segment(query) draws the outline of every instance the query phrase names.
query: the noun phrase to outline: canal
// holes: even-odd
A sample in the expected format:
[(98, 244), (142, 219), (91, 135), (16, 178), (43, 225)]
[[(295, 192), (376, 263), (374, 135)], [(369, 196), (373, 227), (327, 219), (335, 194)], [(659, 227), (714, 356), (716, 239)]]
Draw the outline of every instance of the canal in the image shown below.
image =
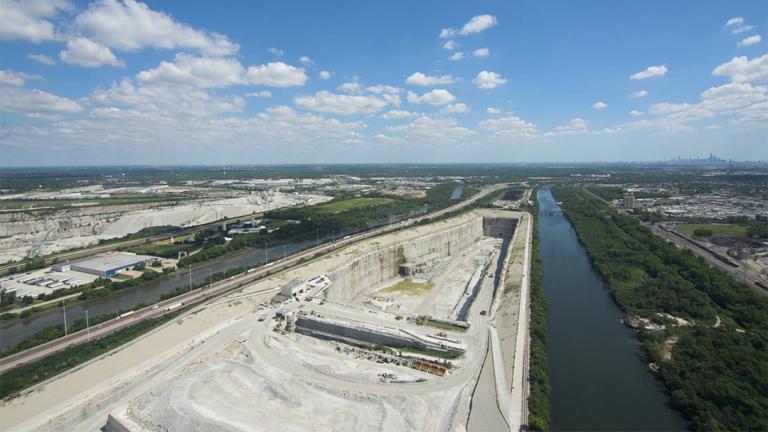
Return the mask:
[[(67, 322), (69, 327), (78, 319), (85, 319), (86, 309), (90, 317), (104, 314), (130, 310), (140, 303), (150, 304), (159, 300), (163, 294), (169, 293), (178, 288), (188, 287), (191, 279), (192, 284), (199, 284), (208, 281), (210, 275), (237, 267), (251, 267), (263, 264), (267, 255), (270, 261), (275, 260), (315, 245), (317, 240), (313, 239), (268, 248), (266, 255), (263, 248), (246, 250), (246, 252), (208, 263), (193, 265), (191, 272), (187, 269), (182, 269), (167, 278), (147, 283), (139, 287), (117, 292), (111, 296), (73, 305), (67, 307)], [(62, 308), (57, 308), (14, 323), (0, 330), (0, 352), (12, 347), (48, 326), (63, 324), (64, 320)], [(331, 240), (331, 236), (318, 238), (321, 243)], [(347, 235), (344, 233), (336, 235)]]
[(549, 306), (546, 317), (548, 330), (548, 356), (551, 390), (551, 427), (553, 431), (677, 431), (686, 429), (686, 423), (682, 417), (668, 406), (668, 398), (661, 383), (649, 373), (645, 356), (640, 347), (635, 332), (621, 324), (622, 312), (613, 301), (605, 284), (593, 268), (570, 223), (562, 214), (549, 189), (539, 189), (537, 197), (541, 212), (539, 219), (540, 249), (543, 271), (543, 285)]

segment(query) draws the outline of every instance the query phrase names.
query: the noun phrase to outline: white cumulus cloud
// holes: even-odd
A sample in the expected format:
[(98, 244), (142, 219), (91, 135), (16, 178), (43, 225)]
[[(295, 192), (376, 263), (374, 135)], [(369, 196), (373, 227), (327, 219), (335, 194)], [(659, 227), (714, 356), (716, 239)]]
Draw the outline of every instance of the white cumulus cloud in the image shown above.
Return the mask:
[(713, 70), (712, 74), (716, 76), (728, 76), (734, 82), (748, 82), (757, 83), (768, 82), (768, 53), (762, 56), (749, 60), (747, 56), (734, 57), (729, 62), (719, 65)]
[(736, 26), (741, 25), (745, 22), (743, 17), (735, 17), (730, 19), (726, 22), (725, 26)]
[(507, 82), (507, 79), (502, 78), (500, 74), (493, 72), (486, 71), (482, 71), (473, 79), (473, 83), (479, 88), (484, 89), (492, 89)]
[(124, 66), (123, 61), (117, 58), (111, 50), (107, 47), (84, 37), (79, 37), (67, 41), (66, 50), (60, 52), (60, 56), (61, 60), (67, 63), (87, 67), (99, 67), (104, 65), (108, 65), (120, 67)]
[(248, 67), (247, 74), (247, 82), (256, 85), (264, 85), (272, 87), (280, 87), (303, 86), (308, 79), (303, 68), (299, 68), (280, 62), (271, 62), (264, 65)]
[(102, 0), (91, 3), (88, 9), (77, 16), (74, 27), (92, 40), (108, 47), (128, 51), (133, 51), (146, 47), (169, 49), (183, 48), (200, 50), (203, 54), (219, 56), (235, 54), (240, 47), (221, 34), (204, 32), (178, 22), (168, 15), (162, 12), (155, 11), (145, 4), (134, 0)]
[(353, 81), (344, 83), (338, 86), (338, 89), (344, 92), (349, 93), (358, 93), (362, 89), (362, 85), (357, 81), (357, 77)]
[(311, 96), (302, 96), (294, 98), (294, 102), (301, 107), (314, 111), (344, 115), (361, 114), (368, 114), (378, 112), (388, 104), (385, 100), (375, 96), (353, 95), (336, 94), (326, 91), (320, 91)]
[(451, 28), (445, 28), (443, 29), (442, 29), (439, 35), (439, 38), (445, 39), (453, 36), (456, 34), (456, 30)]
[(648, 92), (644, 90), (641, 90), (634, 92), (629, 95), (632, 98), (642, 98), (648, 95)]
[(593, 108), (598, 109), (603, 109), (607, 108), (608, 105), (600, 100), (592, 105)]
[(6, 87), (3, 91), (3, 96), (0, 100), (0, 111), (5, 112), (11, 112), (24, 114), (29, 117), (44, 117), (78, 113), (83, 111), (82, 106), (75, 101), (49, 93), (35, 89), (30, 90), (22, 88), (10, 87)]
[(272, 97), (272, 93), (268, 90), (261, 90), (263, 91), (245, 93), (245, 96), (259, 98), (270, 98)]
[(748, 37), (747, 37), (737, 43), (738, 47), (745, 47), (756, 44), (762, 41), (762, 37), (759, 35), (753, 35)]
[(42, 54), (35, 54), (31, 53), (26, 55), (26, 57), (31, 60), (47, 65), (51, 66), (56, 64), (56, 61), (50, 57), (46, 55)]
[(756, 26), (754, 25), (742, 25), (732, 30), (732, 34), (736, 35), (749, 31), (753, 30)]
[(644, 70), (631, 75), (629, 79), (636, 80), (645, 79), (657, 76), (661, 76), (665, 75), (668, 71), (667, 67), (664, 65), (659, 65), (657, 66), (650, 66)]
[(455, 96), (445, 89), (435, 89), (420, 96), (413, 92), (408, 91), (407, 98), (408, 102), (416, 104), (426, 104), (436, 106), (448, 104), (454, 100)]
[(43, 80), (43, 76), (29, 74), (8, 69), (4, 70), (0, 70), (0, 85), (7, 86), (19, 87), (23, 86), (27, 80)]
[(456, 42), (453, 40), (449, 40), (442, 45), (442, 49), (443, 48), (447, 50), (454, 50), (457, 46)]
[(0, 4), (0, 40), (22, 40), (37, 43), (58, 38), (53, 19), (63, 11), (67, 11), (72, 8), (67, 0), (2, 0)]
[(445, 39), (458, 35), (466, 36), (472, 34), (481, 32), (498, 24), (496, 17), (492, 15), (484, 14), (486, 15), (478, 15), (473, 17), (458, 30), (453, 28), (446, 28), (442, 29), (438, 38)]
[(331, 78), (332, 74), (331, 72), (326, 70), (323, 70), (319, 72), (318, 77), (323, 80), (328, 80)]
[(464, 58), (464, 53), (460, 51), (456, 51), (458, 52), (454, 52), (449, 58), (449, 60), (454, 61), (458, 61)]
[(445, 113), (451, 114), (452, 113), (458, 114), (469, 113), (470, 109), (466, 104), (462, 103), (457, 103), (455, 104), (450, 104), (444, 107), (440, 112)]
[(495, 16), (485, 14), (487, 15), (480, 15), (472, 17), (462, 28), (458, 33), (462, 35), (467, 35), (481, 32), (498, 24), (498, 22)]
[(490, 114), (497, 114), (501, 112), (501, 110), (497, 108), (493, 107), (488, 107), (487, 109), (486, 107), (486, 112)]
[(479, 123), (480, 128), (488, 131), (492, 131), (496, 137), (504, 139), (525, 138), (531, 138), (537, 135), (537, 129), (535, 125), (520, 118), (512, 115), (502, 117), (484, 120)]
[(394, 109), (396, 110), (390, 110), (383, 114), (382, 118), (389, 120), (394, 120), (408, 118), (412, 118), (418, 116), (418, 113), (411, 112), (404, 110), (400, 110)]
[(472, 55), (475, 57), (486, 57), (490, 55), (490, 50), (486, 47), (482, 48), (480, 48), (473, 51)]
[(235, 58), (209, 57), (198, 57), (183, 53), (177, 53), (174, 62), (162, 61), (157, 68), (143, 71), (136, 75), (138, 79), (145, 82), (164, 82), (193, 85), (199, 87), (224, 87), (243, 83), (244, 68)]
[(415, 72), (406, 79), (404, 83), (411, 85), (428, 86), (450, 84), (454, 83), (456, 80), (455, 78), (449, 75), (435, 76), (429, 76), (424, 74), (420, 72)]

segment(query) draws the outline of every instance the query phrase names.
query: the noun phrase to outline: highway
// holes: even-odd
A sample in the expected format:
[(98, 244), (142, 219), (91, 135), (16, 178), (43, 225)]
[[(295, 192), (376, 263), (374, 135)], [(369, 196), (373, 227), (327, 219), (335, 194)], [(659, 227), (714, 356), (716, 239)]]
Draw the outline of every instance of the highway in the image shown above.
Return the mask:
[(165, 314), (168, 306), (181, 302), (186, 305), (208, 298), (218, 296), (268, 275), (284, 270), (298, 264), (302, 260), (310, 259), (337, 249), (345, 247), (353, 243), (393, 231), (426, 220), (434, 219), (461, 209), (492, 193), (507, 187), (507, 184), (497, 184), (486, 188), (470, 198), (449, 207), (406, 220), (349, 236), (337, 241), (320, 245), (273, 262), (268, 266), (263, 266), (253, 271), (218, 282), (207, 288), (200, 288), (160, 302), (135, 311), (131, 316), (121, 319), (114, 319), (103, 323), (90, 329), (90, 336), (87, 329), (82, 330), (0, 359), (0, 373), (11, 368), (35, 361), (66, 348), (109, 335), (133, 324)]

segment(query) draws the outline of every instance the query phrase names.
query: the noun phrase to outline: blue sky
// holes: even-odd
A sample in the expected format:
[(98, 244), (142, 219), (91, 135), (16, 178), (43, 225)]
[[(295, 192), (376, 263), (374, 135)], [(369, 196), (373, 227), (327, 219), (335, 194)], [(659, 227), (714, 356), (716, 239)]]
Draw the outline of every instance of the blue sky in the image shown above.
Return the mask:
[(0, 116), (0, 166), (31, 165), (391, 162), (506, 162), (654, 160), (710, 154), (741, 160), (768, 159), (768, 96), (767, 1), (544, 2), (540, 1), (404, 2), (229, 2), (213, 7), (211, 2), (106, 0), (89, 2), (0, 0)]

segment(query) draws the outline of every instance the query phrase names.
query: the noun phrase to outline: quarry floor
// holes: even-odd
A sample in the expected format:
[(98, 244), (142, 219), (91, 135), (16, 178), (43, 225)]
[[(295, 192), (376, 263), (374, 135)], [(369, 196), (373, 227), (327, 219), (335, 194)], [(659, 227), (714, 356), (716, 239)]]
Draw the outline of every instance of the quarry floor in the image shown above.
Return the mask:
[[(481, 289), (468, 317), (471, 326), (467, 332), (448, 332), (466, 348), (466, 354), (444, 378), (407, 368), (355, 358), (336, 351), (334, 343), (292, 333), (284, 335), (272, 331), (274, 308), (259, 306), (275, 294), (263, 293), (297, 277), (307, 280), (384, 245), (425, 236), (478, 216), (475, 212), (450, 219), (409, 229), (355, 244), (338, 252), (248, 286), (242, 290), (167, 325), (116, 351), (52, 380), (17, 399), (0, 404), (4, 430), (99, 430), (111, 412), (133, 430), (392, 430), (464, 430), (469, 422), (470, 430), (491, 430), (487, 427), (500, 424), (499, 417), (472, 423), (470, 408), (485, 412), (493, 402), (504, 411), (515, 410), (509, 391), (514, 376), (520, 348), (516, 319), (527, 306), (519, 303), (526, 284), (526, 229), (512, 245), (504, 280), (513, 286), (505, 296), (502, 288), (492, 309), (493, 278), (483, 277)], [(477, 262), (487, 253), (492, 263), (488, 273), (494, 274), (499, 240), (485, 238), (472, 250), (456, 254), (433, 278), (434, 287), (420, 299), (394, 294), (391, 304), (401, 304), (397, 310), (386, 311), (365, 303), (364, 296), (348, 305), (331, 302), (289, 302), (285, 306), (292, 309), (322, 313), (430, 335), (439, 330), (396, 319), (403, 310), (416, 313), (437, 312), (434, 316), (447, 317)], [(478, 381), (483, 364), (492, 363), (492, 375)], [(393, 374), (400, 383), (381, 382), (381, 373)], [(484, 400), (471, 398), (480, 388), (484, 391)], [(498, 332), (496, 352), (488, 341)], [(375, 290), (395, 284), (395, 278)], [(520, 218), (522, 213), (500, 212)], [(504, 412), (500, 415), (508, 417), (521, 414)], [(486, 356), (495, 355), (493, 363), (486, 360)], [(493, 323), (498, 331), (489, 331)]]

